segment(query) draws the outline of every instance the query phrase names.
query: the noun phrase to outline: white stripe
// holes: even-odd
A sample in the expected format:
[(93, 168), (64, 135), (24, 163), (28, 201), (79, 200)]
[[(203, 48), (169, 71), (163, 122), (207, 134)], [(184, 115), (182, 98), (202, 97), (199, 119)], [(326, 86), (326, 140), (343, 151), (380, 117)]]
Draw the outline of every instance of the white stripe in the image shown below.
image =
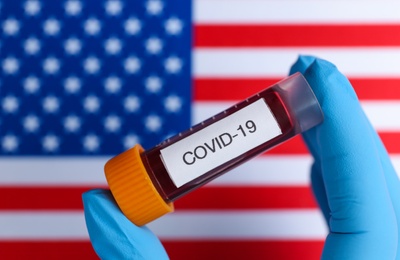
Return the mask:
[(333, 63), (347, 76), (368, 78), (373, 77), (396, 77), (400, 76), (400, 48), (394, 47), (358, 48), (329, 48), (305, 47), (303, 48), (198, 48), (193, 51), (193, 69), (195, 77), (200, 78), (213, 77), (217, 78), (276, 77), (283, 77), (287, 76), (290, 68), (300, 54), (316, 56), (327, 60)]
[[(225, 240), (234, 239), (289, 239), (293, 240), (314, 239), (323, 239), (327, 231), (323, 218), (318, 210), (285, 210), (277, 211), (262, 210), (258, 211), (179, 211), (162, 217), (148, 225), (159, 238), (167, 240), (180, 239), (221, 239)], [(33, 211), (19, 212), (0, 212), (0, 240), (80, 240), (87, 240), (88, 236), (83, 213), (79, 212), (39, 212)]]
[(0, 240), (46, 240), (51, 239), (74, 240), (88, 240), (88, 235), (82, 211), (63, 211), (59, 212), (53, 211), (16, 211), (18, 212), (10, 211), (0, 212)]
[[(267, 156), (259, 156), (243, 164), (206, 185), (215, 186), (253, 186), (255, 185), (276, 186), (282, 185), (287, 186), (302, 186), (309, 185), (309, 174), (312, 160), (309, 155), (271, 155)], [(45, 158), (39, 159), (30, 167), (28, 167), (31, 162), (24, 159), (9, 158), (15, 163), (9, 163), (3, 166), (3, 161), (0, 161), (0, 165), (2, 165), (2, 172), (0, 175), (0, 186), (28, 186), (32, 187), (37, 186), (55, 185), (70, 186), (92, 185), (93, 187), (106, 185), (103, 174), (96, 171), (85, 177), (85, 181), (83, 183), (80, 177), (73, 174), (65, 173), (55, 173), (53, 169), (47, 169), (35, 172), (35, 164), (39, 165), (41, 164), (45, 165), (49, 160)], [(391, 154), (392, 161), (397, 173), (400, 174), (400, 154)], [(24, 163), (30, 170), (13, 171), (13, 174), (9, 174), (12, 168)], [(63, 168), (68, 167), (72, 162), (58, 157), (59, 163), (58, 167)], [(85, 169), (87, 166), (81, 162), (80, 166)], [(100, 165), (103, 160), (99, 160)], [(34, 183), (29, 185), (30, 181)]]
[(280, 24), (295, 23), (313, 23), (336, 24), (351, 23), (355, 24), (360, 23), (396, 23), (400, 22), (400, 17), (398, 12), (400, 5), (399, 1), (338, 1), (332, 0), (326, 1), (308, 0), (310, 1), (282, 0), (267, 1), (263, 0), (195, 0), (194, 3), (194, 17), (195, 23), (204, 24), (249, 24), (276, 23)]
[(74, 186), (85, 186), (89, 185), (98, 186), (104, 186), (106, 182), (103, 168), (105, 163), (110, 157), (54, 157), (50, 158), (46, 157), (27, 157), (19, 156), (17, 157), (7, 157), (0, 158), (1, 171), (0, 178), (0, 187), (9, 185), (28, 186), (49, 186), (53, 185)]
[[(367, 116), (370, 120), (375, 129), (382, 132), (387, 131), (400, 131), (400, 101), (362, 101), (361, 104)], [(235, 101), (214, 102), (202, 101), (198, 101), (193, 106), (193, 117), (194, 123), (198, 123), (224, 110), (229, 107), (235, 103)]]

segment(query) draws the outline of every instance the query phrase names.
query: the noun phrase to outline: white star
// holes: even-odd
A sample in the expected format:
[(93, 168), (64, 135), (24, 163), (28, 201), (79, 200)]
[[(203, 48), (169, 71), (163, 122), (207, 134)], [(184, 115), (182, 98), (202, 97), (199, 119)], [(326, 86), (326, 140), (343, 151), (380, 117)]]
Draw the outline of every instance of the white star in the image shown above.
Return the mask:
[(70, 0), (66, 2), (64, 7), (65, 9), (66, 14), (71, 16), (75, 16), (80, 14), (82, 9), (82, 5), (80, 1), (76, 0)]
[(34, 76), (30, 76), (24, 79), (23, 86), (25, 90), (26, 93), (30, 94), (35, 93), (39, 90), (40, 86), (40, 82), (38, 78)]
[(111, 55), (115, 55), (119, 53), (121, 51), (122, 45), (121, 41), (117, 38), (114, 37), (107, 39), (104, 44), (104, 47), (107, 54)]
[(43, 69), (46, 74), (55, 74), (59, 71), (60, 67), (60, 63), (58, 59), (54, 57), (47, 57), (43, 62)]
[(145, 126), (148, 131), (153, 132), (158, 132), (160, 129), (162, 125), (162, 121), (160, 117), (156, 115), (149, 115), (151, 116), (147, 116), (145, 120)]
[(141, 21), (136, 18), (132, 17), (127, 20), (126, 20), (124, 24), (125, 32), (129, 35), (136, 35), (141, 29)]
[(136, 57), (132, 56), (128, 58), (124, 61), (124, 67), (126, 72), (130, 74), (134, 74), (138, 72), (139, 71), (141, 67), (141, 63), (139, 59)]
[(13, 18), (9, 18), (5, 20), (2, 25), (3, 25), (3, 30), (5, 35), (13, 36), (17, 34), (19, 34), (18, 33), (20, 29), (20, 25), (19, 21)]
[(74, 37), (72, 37), (68, 39), (64, 42), (64, 47), (67, 54), (71, 55), (75, 55), (79, 53), (82, 47), (81, 41), (78, 39)]
[(60, 29), (60, 22), (57, 20), (53, 18), (50, 18), (45, 21), (43, 25), (43, 29), (46, 35), (53, 36), (57, 35), (59, 33)]
[(121, 2), (117, 0), (110, 0), (105, 3), (105, 9), (107, 14), (111, 16), (115, 16), (120, 14), (122, 10), (123, 6)]
[(121, 82), (120, 78), (119, 78), (115, 76), (112, 76), (105, 79), (104, 86), (107, 92), (112, 93), (116, 93), (120, 91), (122, 83)]
[(84, 149), (90, 152), (94, 152), (98, 150), (99, 148), (100, 142), (99, 138), (95, 135), (94, 134), (90, 134), (86, 136), (85, 136), (83, 140), (83, 145)]
[(157, 15), (161, 13), (163, 9), (163, 3), (159, 0), (149, 0), (146, 5), (147, 12), (151, 15)]
[(58, 111), (59, 109), (60, 103), (58, 99), (54, 96), (48, 96), (44, 98), (42, 105), (44, 110), (48, 113), (54, 113)]
[(140, 100), (137, 96), (131, 95), (129, 96), (127, 96), (124, 100), (124, 105), (125, 111), (130, 112), (137, 112), (139, 109), (141, 104)]
[(128, 149), (134, 146), (140, 142), (140, 140), (138, 136), (133, 134), (130, 134), (126, 136), (123, 139), (123, 144), (125, 149)]
[(168, 112), (172, 112), (172, 113), (180, 111), (182, 106), (182, 101), (179, 97), (174, 95), (170, 95), (164, 100), (164, 104), (165, 108)]
[(106, 130), (106, 131), (115, 133), (116, 132), (120, 130), (121, 124), (121, 119), (118, 117), (114, 115), (109, 115), (111, 116), (107, 116), (104, 121), (104, 127)]
[(40, 51), (41, 45), (40, 41), (36, 38), (35, 37), (31, 37), (26, 40), (25, 39), (24, 45), (24, 49), (26, 53), (30, 55), (34, 55), (38, 53)]
[(37, 116), (33, 115), (27, 115), (23, 120), (23, 126), (26, 132), (31, 132), (29, 133), (35, 132), (37, 131), (40, 125), (39, 119)]
[(145, 86), (148, 91), (152, 93), (156, 93), (160, 91), (162, 87), (163, 84), (161, 78), (160, 78), (156, 76), (149, 76), (145, 81)]
[(153, 54), (159, 54), (161, 51), (163, 47), (163, 43), (160, 38), (154, 37), (150, 37), (152, 38), (147, 39), (145, 43), (145, 47), (148, 53)]
[(12, 57), (7, 57), (7, 58), (3, 60), (2, 64), (3, 70), (5, 74), (15, 74), (18, 72), (19, 68), (19, 62), (16, 58)]
[(85, 110), (90, 113), (94, 113), (98, 111), (100, 107), (100, 101), (97, 96), (91, 95), (89, 96), (87, 96), (83, 101), (83, 105)]
[(84, 22), (84, 28), (85, 32), (89, 35), (95, 35), (99, 33), (101, 28), (101, 24), (99, 20), (95, 18), (90, 18)]
[(65, 118), (63, 123), (64, 125), (65, 130), (68, 132), (74, 133), (78, 131), (79, 130), (81, 126), (81, 122), (80, 118), (74, 115), (70, 115)]
[(8, 152), (12, 152), (16, 150), (18, 150), (17, 149), (19, 145), (19, 141), (17, 137), (13, 135), (5, 135), (2, 139), (2, 147), (4, 151)]
[(44, 150), (48, 152), (52, 152), (56, 151), (59, 147), (59, 138), (56, 136), (52, 134), (48, 134), (50, 135), (46, 135), (42, 140), (42, 145)]
[(4, 98), (3, 97), (2, 103), (2, 107), (4, 112), (9, 113), (13, 113), (17, 111), (19, 107), (19, 100), (14, 96), (9, 95)]
[(183, 26), (183, 24), (181, 20), (175, 17), (170, 17), (165, 23), (165, 29), (168, 34), (173, 35), (177, 35), (181, 33)]
[(66, 92), (71, 93), (71, 94), (76, 93), (80, 90), (81, 86), (81, 82), (79, 78), (72, 76), (68, 77), (64, 80), (64, 87)]
[(176, 74), (180, 72), (182, 68), (182, 63), (181, 59), (175, 56), (171, 56), (165, 60), (164, 66), (166, 71), (171, 74)]
[(29, 0), (27, 1), (26, 1), (24, 6), (25, 12), (26, 14), (30, 16), (34, 16), (38, 14), (39, 13), (41, 9), (41, 5), (39, 1), (35, 0)]
[(97, 58), (93, 56), (87, 58), (83, 61), (84, 65), (83, 63), (84, 70), (85, 70), (87, 74), (95, 74), (100, 70), (101, 64), (100, 60)]

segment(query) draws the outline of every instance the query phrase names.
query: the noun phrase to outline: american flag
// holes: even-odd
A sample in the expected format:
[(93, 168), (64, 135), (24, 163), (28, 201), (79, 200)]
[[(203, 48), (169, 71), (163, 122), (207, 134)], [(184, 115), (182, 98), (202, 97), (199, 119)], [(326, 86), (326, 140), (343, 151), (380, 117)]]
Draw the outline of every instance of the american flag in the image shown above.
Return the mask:
[[(88, 239), (82, 211), (81, 193), (91, 188), (106, 187), (103, 171), (104, 161), (139, 142), (147, 149), (163, 139), (219, 112), (230, 105), (285, 77), (299, 54), (311, 54), (332, 61), (350, 78), (366, 112), (387, 147), (396, 168), (400, 173), (400, 87), (400, 26), (399, 3), (392, 1), (307, 1), (215, 0), (171, 1), (162, 0), (128, 1), (114, 0), (16, 1), (0, 0), (1, 41), (0, 46), (0, 155), (0, 259), (97, 259)], [(288, 142), (226, 174), (176, 202), (176, 211), (148, 225), (161, 239), (171, 259), (319, 259), (327, 229), (309, 188), (309, 170), (311, 159), (300, 137), (296, 137)]]

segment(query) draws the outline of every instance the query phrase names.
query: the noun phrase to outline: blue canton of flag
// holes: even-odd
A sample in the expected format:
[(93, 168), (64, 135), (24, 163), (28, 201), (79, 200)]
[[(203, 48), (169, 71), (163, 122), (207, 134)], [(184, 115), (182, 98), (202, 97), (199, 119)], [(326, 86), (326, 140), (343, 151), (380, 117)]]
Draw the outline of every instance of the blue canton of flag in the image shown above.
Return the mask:
[(138, 143), (147, 148), (188, 127), (190, 123), (191, 79), (191, 1), (181, 1), (178, 5), (159, 0), (139, 1), (128, 1), (110, 0), (106, 1), (88, 0), (46, 1), (29, 0), (25, 1), (1, 1), (0, 92), (0, 155), (41, 155), (116, 154)]

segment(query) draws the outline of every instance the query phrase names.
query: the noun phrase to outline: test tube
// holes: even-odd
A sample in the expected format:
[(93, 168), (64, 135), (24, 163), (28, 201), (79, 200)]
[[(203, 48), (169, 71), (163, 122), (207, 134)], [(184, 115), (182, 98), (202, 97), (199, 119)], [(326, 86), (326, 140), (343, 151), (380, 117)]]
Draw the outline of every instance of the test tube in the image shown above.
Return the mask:
[[(185, 131), (178, 134), (145, 151), (139, 144), (109, 160), (105, 166), (106, 178), (113, 196), (125, 216), (138, 226), (144, 225), (173, 210), (173, 202), (187, 193), (202, 186), (212, 180), (260, 154), (304, 131), (322, 122), (323, 114), (319, 104), (312, 90), (305, 79), (300, 73), (296, 73), (265, 89)], [(277, 174), (268, 172), (267, 164), (265, 174)]]

